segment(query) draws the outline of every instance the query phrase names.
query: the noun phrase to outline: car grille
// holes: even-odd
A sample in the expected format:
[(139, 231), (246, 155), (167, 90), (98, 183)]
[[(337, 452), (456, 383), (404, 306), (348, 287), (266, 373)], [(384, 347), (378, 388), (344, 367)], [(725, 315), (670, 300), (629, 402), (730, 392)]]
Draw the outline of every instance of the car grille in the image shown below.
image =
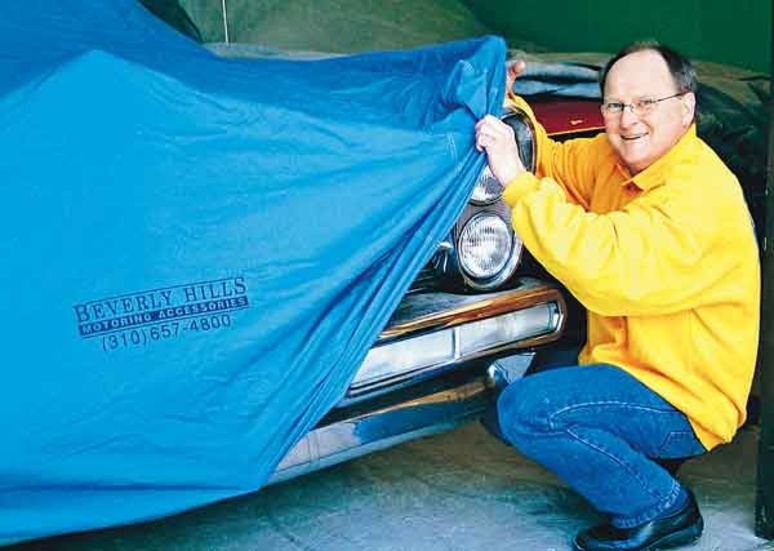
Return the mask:
[(410, 294), (418, 293), (431, 290), (438, 287), (436, 271), (433, 266), (433, 262), (432, 260), (423, 267), (413, 282), (408, 292)]

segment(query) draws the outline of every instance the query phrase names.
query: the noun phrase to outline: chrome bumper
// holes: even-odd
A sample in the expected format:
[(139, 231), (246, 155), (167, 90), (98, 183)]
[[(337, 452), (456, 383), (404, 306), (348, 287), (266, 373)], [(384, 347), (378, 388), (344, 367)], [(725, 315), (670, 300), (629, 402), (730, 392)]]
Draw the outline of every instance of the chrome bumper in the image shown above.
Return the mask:
[[(555, 341), (561, 336), (566, 316), (566, 306), (561, 293), (556, 287), (534, 279), (524, 279), (516, 289), (483, 295), (456, 295), (441, 293), (407, 296), (356, 374), (343, 400), (285, 456), (268, 483), (274, 483), (301, 475), (415, 438), (444, 431), (480, 415), (494, 400), (496, 387), (511, 381), (515, 371), (523, 374), (532, 359), (534, 347)], [(508, 369), (494, 360), (509, 355)]]
[(392, 319), (368, 354), (352, 381), (341, 405), (347, 405), (407, 386), (449, 370), (482, 358), (490, 358), (545, 344), (557, 339), (563, 330), (566, 317), (566, 307), (562, 293), (556, 288), (536, 279), (524, 278), (516, 289), (481, 295), (463, 295), (437, 292), (405, 297)]

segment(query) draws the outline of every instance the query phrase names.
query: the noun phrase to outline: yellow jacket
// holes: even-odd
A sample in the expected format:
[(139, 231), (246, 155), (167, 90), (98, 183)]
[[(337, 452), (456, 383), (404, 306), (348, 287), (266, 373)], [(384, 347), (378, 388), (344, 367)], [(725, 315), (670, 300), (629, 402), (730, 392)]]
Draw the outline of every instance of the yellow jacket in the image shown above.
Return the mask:
[[(753, 376), (758, 342), (760, 286), (759, 258), (752, 222), (738, 181), (714, 152), (697, 136), (694, 124), (670, 152), (633, 178), (623, 166), (604, 135), (558, 143), (549, 138), (538, 124), (538, 174), (524, 173), (508, 183), (503, 197), (512, 208), (512, 224), (530, 252), (588, 309), (588, 340), (578, 359), (581, 364), (607, 363), (622, 367), (685, 414), (707, 450), (731, 439), (746, 416), (746, 402)], [(528, 106), (517, 97), (517, 104), (535, 118)]]

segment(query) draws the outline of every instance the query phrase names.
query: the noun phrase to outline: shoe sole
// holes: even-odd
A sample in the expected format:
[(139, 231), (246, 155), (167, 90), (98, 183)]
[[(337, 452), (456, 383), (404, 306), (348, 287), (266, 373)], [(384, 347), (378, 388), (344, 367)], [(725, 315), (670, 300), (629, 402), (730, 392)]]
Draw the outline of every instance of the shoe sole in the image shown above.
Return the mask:
[[(697, 542), (701, 536), (703, 531), (703, 519), (699, 518), (697, 522), (681, 530), (667, 535), (646, 547), (639, 549), (635, 551), (660, 551), (675, 548), (673, 547), (691, 545)], [(582, 547), (580, 547), (576, 542), (572, 542), (574, 551), (587, 551)]]
[(703, 531), (703, 519), (684, 529), (665, 536), (656, 542), (647, 547), (642, 549), (642, 551), (659, 551), (669, 549), (680, 546), (691, 545), (697, 542), (701, 536)]
[(678, 546), (694, 544), (701, 536), (703, 531), (703, 519), (699, 518), (698, 522), (691, 525), (682, 530), (668, 535), (641, 551), (659, 551), (673, 548)]

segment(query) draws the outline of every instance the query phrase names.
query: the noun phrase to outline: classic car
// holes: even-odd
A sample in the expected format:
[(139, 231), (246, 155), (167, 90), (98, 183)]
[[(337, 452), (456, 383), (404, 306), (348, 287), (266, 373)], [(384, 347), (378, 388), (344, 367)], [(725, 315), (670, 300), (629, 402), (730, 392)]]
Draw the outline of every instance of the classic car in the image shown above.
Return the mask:
[[(312, 63), (222, 60), (166, 28), (131, 0), (46, 0), (9, 12), (0, 22), (7, 38), (2, 81), (6, 186), (3, 205), (3, 258), (12, 269), (2, 291), (6, 364), (16, 367), (3, 389), (4, 451), (0, 544), (148, 520), (226, 499), (369, 452), (486, 416), (503, 386), (531, 370), (547, 355), (573, 350), (583, 339), (584, 309), (532, 259), (511, 226), (501, 189), (472, 145), (473, 122), (485, 112), (497, 111), (505, 41), (491, 37)], [(725, 115), (742, 111), (720, 101), (714, 143), (742, 178), (760, 229), (763, 181), (744, 173), (759, 169), (756, 134)], [(558, 139), (600, 131), (597, 102), (530, 97), (539, 121)], [(532, 121), (519, 110), (499, 112), (518, 137), (522, 161), (531, 168), (537, 156)], [(227, 44), (223, 55), (250, 55)]]
[[(356, 375), (343, 400), (289, 452), (268, 483), (281, 481), (416, 438), (448, 430), (477, 418), (497, 435), (497, 428), (489, 416), (499, 391), (541, 361), (541, 355), (555, 358), (575, 354), (584, 338), (585, 314), (581, 305), (532, 259), (509, 224), (509, 209), (501, 200), (502, 187), (485, 168), (478, 180), (469, 205), (444, 244), (416, 280)], [(721, 154), (741, 180), (762, 250), (766, 177), (749, 158), (766, 150), (760, 136), (765, 136), (765, 124), (730, 95), (717, 88), (703, 85), (700, 91), (699, 133)], [(577, 98), (537, 97), (531, 101), (536, 117), (552, 138), (559, 140), (594, 135), (604, 128), (597, 101)], [(524, 166), (533, 167), (536, 158), (534, 128), (524, 113), (507, 109), (501, 118), (514, 129)], [(753, 395), (748, 405), (748, 422), (754, 422), (758, 412), (757, 397)]]
[[(502, 188), (488, 170), (483, 169), (468, 205), (450, 234), (415, 281), (356, 374), (342, 400), (285, 456), (268, 483), (275, 483), (406, 441), (446, 430), (484, 415), (491, 407), (500, 388), (525, 374), (540, 356), (576, 352), (584, 337), (585, 315), (582, 307), (531, 257), (511, 228), (508, 207), (501, 200)], [(700, 134), (719, 152), (742, 182), (761, 245), (763, 241), (765, 190), (765, 170), (754, 159), (765, 156), (766, 123), (764, 101), (755, 85), (756, 79), (734, 73), (717, 75), (715, 66), (709, 68), (710, 84), (701, 83), (697, 120)], [(558, 140), (593, 135), (604, 129), (597, 100), (549, 95), (530, 97), (536, 117), (550, 135)], [(533, 168), (537, 156), (534, 129), (527, 115), (517, 110), (505, 110), (501, 118), (514, 129), (524, 165)], [(196, 26), (176, 3), (142, 0), (151, 11), (195, 40), (202, 40)], [(211, 49), (222, 56), (259, 57), (279, 55), (275, 50), (243, 44), (211, 44)], [(590, 67), (604, 63), (604, 55), (592, 58)], [(318, 53), (295, 53), (289, 55), (308, 57)]]
[[(501, 200), (502, 188), (486, 167), (479, 177), (469, 203), (447, 239), (419, 275), (356, 374), (343, 400), (287, 454), (268, 483), (281, 481), (416, 438), (444, 431), (482, 416), (494, 402), (498, 391), (528, 370), (539, 349), (575, 348), (582, 334), (583, 316), (573, 299), (534, 262), (511, 227), (508, 206)], [(555, 102), (536, 102), (536, 114), (552, 135), (570, 137), (598, 131), (603, 124), (595, 101), (565, 100), (559, 108)], [(514, 129), (525, 166), (533, 167), (536, 159), (534, 129), (528, 117), (521, 111), (507, 110), (501, 118)]]

